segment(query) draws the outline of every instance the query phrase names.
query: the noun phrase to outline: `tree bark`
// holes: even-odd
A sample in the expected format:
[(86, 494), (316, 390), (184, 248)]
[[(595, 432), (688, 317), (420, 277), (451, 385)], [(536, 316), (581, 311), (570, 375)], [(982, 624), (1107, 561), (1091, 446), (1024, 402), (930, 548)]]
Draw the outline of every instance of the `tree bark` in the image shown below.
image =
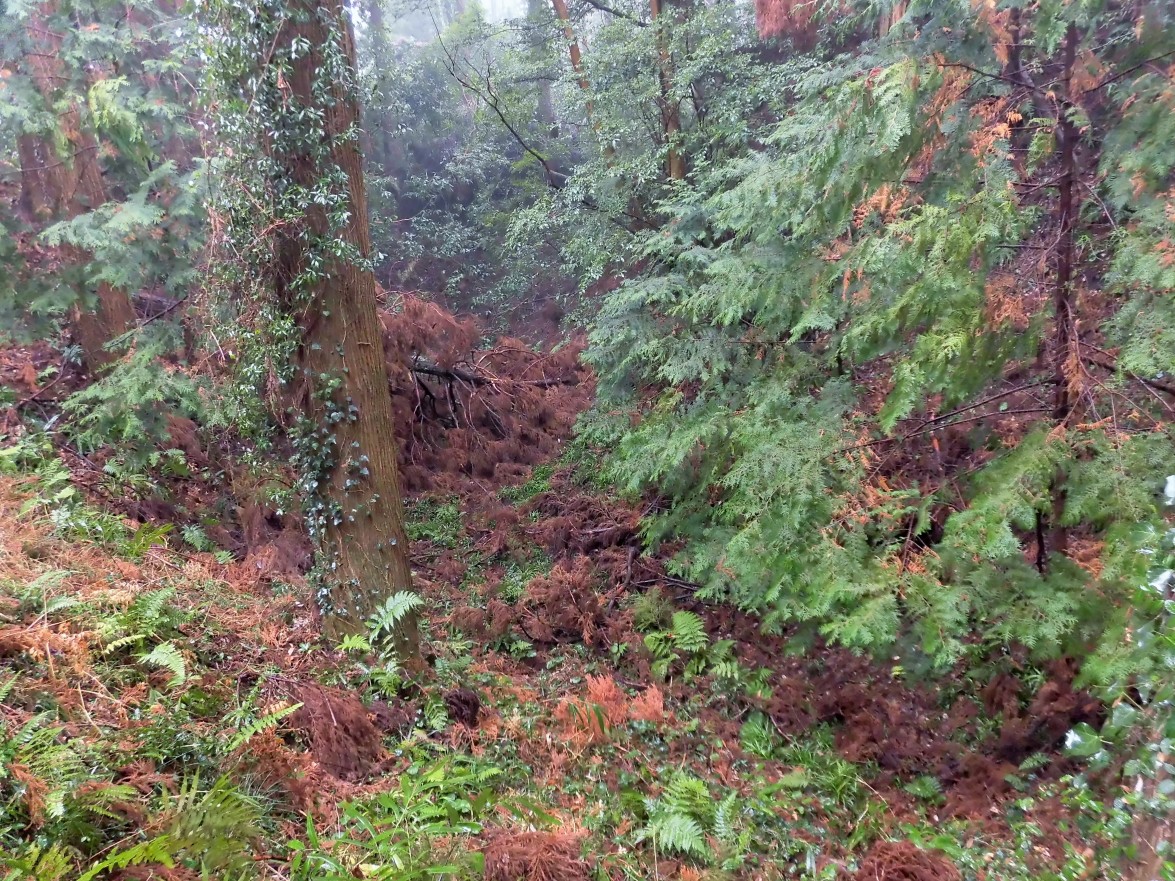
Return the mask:
[(673, 69), (672, 60), (668, 47), (668, 37), (662, 17), (663, 9), (662, 0), (650, 0), (650, 10), (653, 27), (657, 29), (657, 45), (658, 56), (657, 63), (663, 133), (667, 149), (666, 171), (670, 180), (684, 180), (686, 170), (685, 159), (677, 147), (676, 142), (681, 131), (681, 120), (679, 103), (672, 95)]
[[(591, 96), (591, 87), (584, 68), (581, 48), (571, 24), (569, 9), (565, 0), (551, 0), (555, 14), (563, 25), (564, 34), (567, 41), (570, 61), (580, 89), (585, 94), (585, 111), (589, 125), (597, 136), (601, 136), (601, 128), (594, 111), (594, 106)], [(606, 161), (610, 166), (615, 156), (615, 147), (610, 143), (605, 143), (602, 148)]]
[[(95, 135), (85, 128), (77, 100), (69, 100), (59, 117), (66, 153), (58, 158), (48, 144), (28, 144), (20, 153), (21, 161), (35, 162), (40, 155), (48, 162), (26, 169), (30, 174), (41, 177), (31, 184), (38, 188), (40, 207), (50, 218), (70, 219), (98, 208), (107, 201), (106, 188), (98, 162), (99, 144)], [(92, 370), (102, 369), (120, 356), (108, 344), (132, 330), (136, 318), (131, 298), (126, 292), (101, 281), (93, 292), (81, 291), (72, 313), (74, 336), (81, 348), (86, 366)], [(64, 66), (60, 58), (61, 38), (47, 24), (54, 10), (53, 2), (46, 2), (26, 22), (25, 32), (31, 48), (26, 59), (33, 82), (48, 108), (58, 107), (60, 84), (66, 81)], [(68, 262), (83, 266), (92, 261), (92, 255), (77, 247), (64, 247), (61, 252)]]
[[(368, 261), (372, 252), (361, 157), (356, 140), (359, 104), (351, 84), (330, 83), (328, 102), (316, 101), (316, 80), (327, 67), (323, 55), (336, 39), (353, 73), (355, 65), (354, 39), (342, 0), (297, 0), (278, 38), (279, 50), (289, 54), (292, 41), (306, 41), (310, 50), (294, 53), (288, 85), (292, 102), (322, 115), (323, 145), (275, 157), (292, 183), (313, 188), (335, 168), (345, 173), (347, 222), (334, 229), (323, 205), (307, 203), (301, 230), (291, 230), (279, 239), (277, 291), (300, 317), (301, 343), (298, 364), (306, 389), (305, 407), (320, 456), (313, 469), (319, 498), (309, 524), (319, 550), (323, 582), (320, 592), (324, 633), (331, 638), (363, 631), (366, 618), (389, 596), (412, 588), (393, 428), (393, 417), (376, 300), (376, 283)], [(402, 622), (394, 638), (402, 661), (418, 656), (418, 621), (412, 616)], [(333, 240), (358, 257), (339, 256), (338, 247), (313, 254), (310, 242)], [(309, 286), (294, 293), (290, 286), (299, 277)]]
[[(587, 96), (590, 92), (590, 85), (584, 71), (581, 48), (571, 24), (569, 10), (566, 0), (551, 0), (553, 8), (557, 17), (563, 25), (564, 33), (567, 43), (571, 64), (580, 88)], [(592, 115), (592, 104), (590, 96), (587, 100), (587, 111), (590, 122)]]
[[(557, 132), (557, 121), (552, 94), (551, 81), (542, 78), (539, 83), (539, 93), (537, 105), (537, 119), (554, 136)], [(536, 57), (541, 57), (542, 48), (544, 43), (540, 28), (543, 18), (540, 13), (543, 7), (542, 0), (528, 0), (527, 11), (528, 24), (531, 34), (529, 41), (533, 52)]]
[(43, 222), (51, 218), (60, 197), (53, 191), (53, 180), (50, 174), (50, 164), (56, 160), (41, 139), (32, 134), (22, 133), (17, 137), (17, 147), (21, 173), (21, 185), (20, 206), (26, 218), (32, 222)]
[(908, 0), (893, 0), (893, 2), (882, 10), (879, 25), (879, 35), (882, 37), (886, 36), (897, 22), (904, 16), (907, 10)]
[[(1078, 209), (1076, 194), (1078, 178), (1076, 153), (1080, 132), (1069, 116), (1072, 74), (1076, 60), (1079, 35), (1076, 26), (1070, 25), (1063, 48), (1065, 96), (1059, 103), (1054, 131), (1061, 167), (1058, 183), (1058, 241), (1056, 249), (1053, 299), (1054, 325), (1052, 364), (1055, 387), (1053, 418), (1058, 425), (1064, 425), (1074, 411), (1076, 376), (1080, 369), (1076, 321), (1076, 305), (1073, 285), (1074, 243)], [(1052, 483), (1051, 551), (1063, 555), (1068, 549), (1068, 531), (1062, 524), (1066, 499), (1064, 474), (1058, 474)]]

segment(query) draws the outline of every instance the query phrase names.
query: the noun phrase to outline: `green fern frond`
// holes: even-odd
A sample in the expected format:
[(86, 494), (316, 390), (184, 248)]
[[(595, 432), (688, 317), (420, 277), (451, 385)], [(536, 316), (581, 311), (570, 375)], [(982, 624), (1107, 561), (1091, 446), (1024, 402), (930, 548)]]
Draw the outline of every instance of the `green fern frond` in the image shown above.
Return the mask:
[(137, 644), (145, 640), (147, 635), (144, 633), (134, 633), (125, 635), (112, 640), (105, 645), (103, 649), (104, 654), (112, 654), (125, 647)]
[(146, 664), (172, 672), (172, 677), (168, 684), (173, 688), (183, 684), (186, 680), (186, 662), (179, 650), (171, 641), (158, 644), (151, 652), (140, 656), (140, 660)]
[(703, 675), (707, 667), (707, 657), (703, 654), (698, 654), (690, 658), (683, 671), (684, 679), (688, 681), (696, 677)]
[(230, 754), (236, 751), (258, 733), (277, 726), (279, 722), (298, 710), (304, 705), (301, 702), (281, 707), (245, 725), (224, 747), (224, 753)]
[(155, 864), (171, 869), (175, 867), (175, 857), (178, 852), (176, 844), (168, 834), (162, 834), (147, 841), (138, 843), (128, 848), (120, 850), (93, 866), (80, 877), (78, 881), (91, 881), (111, 869), (124, 869), (131, 866)]
[(679, 649), (691, 654), (695, 654), (706, 649), (709, 643), (709, 638), (706, 632), (703, 619), (695, 613), (682, 610), (674, 613), (672, 617), (671, 629), (673, 641)]
[(713, 833), (721, 842), (728, 843), (735, 841), (738, 836), (737, 824), (739, 809), (739, 795), (735, 792), (731, 792), (719, 803), (714, 813)]
[(341, 652), (370, 652), (373, 648), (370, 641), (363, 634), (347, 634), (336, 648)]
[(401, 591), (391, 595), (369, 618), (369, 629), (376, 638), (383, 639), (391, 635), (406, 618), (424, 605), (424, 600), (417, 594), (406, 591)]
[(68, 852), (61, 843), (56, 842), (46, 847), (38, 844), (32, 844), (21, 854), (9, 856), (0, 853), (0, 870), (4, 870), (3, 881), (65, 881), (75, 870)]
[(707, 827), (710, 823), (714, 809), (712, 796), (705, 782), (685, 772), (677, 772), (670, 780), (659, 802), (667, 810), (674, 813), (681, 813), (690, 815)]
[(430, 730), (439, 731), (445, 728), (449, 723), (448, 711), (443, 700), (435, 694), (429, 693), (425, 698), (423, 709), (423, 714), (426, 724)]
[(725, 680), (735, 682), (741, 678), (742, 673), (742, 669), (736, 660), (731, 659), (712, 664), (710, 671), (715, 677), (721, 680)]
[(128, 610), (129, 614), (136, 620), (153, 623), (168, 620), (174, 616), (166, 612), (168, 604), (174, 596), (176, 591), (174, 587), (167, 587), (145, 593), (137, 597)]
[(183, 611), (171, 605), (171, 601), (175, 594), (175, 587), (167, 587), (141, 594), (125, 609), (109, 617), (97, 630), (104, 644), (104, 652), (110, 654), (122, 648), (165, 637), (172, 633), (186, 617)]
[(695, 819), (687, 815), (670, 813), (656, 816), (637, 835), (637, 841), (651, 840), (656, 847), (663, 852), (681, 854), (706, 860), (710, 855), (710, 850), (706, 840), (704, 831)]
[(91, 788), (83, 793), (79, 792), (73, 797), (78, 808), (90, 814), (117, 821), (125, 819), (122, 815), (111, 809), (110, 805), (115, 805), (137, 797), (140, 793), (135, 788), (127, 784), (118, 784), (110, 783), (103, 786)]

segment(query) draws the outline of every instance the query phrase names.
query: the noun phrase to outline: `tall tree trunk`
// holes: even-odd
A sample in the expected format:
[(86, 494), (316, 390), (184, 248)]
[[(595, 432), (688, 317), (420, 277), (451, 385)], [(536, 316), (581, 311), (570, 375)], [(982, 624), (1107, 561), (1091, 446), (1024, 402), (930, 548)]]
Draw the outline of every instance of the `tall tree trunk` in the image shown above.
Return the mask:
[[(371, 113), (371, 108), (367, 106), (365, 115), (366, 123), (364, 129), (371, 149), (364, 152), (369, 167), (374, 162), (383, 174), (387, 173), (391, 153), (390, 140), (386, 118)], [(367, 23), (368, 48), (373, 58), (383, 61), (391, 58), (391, 51), (384, 14), (383, 0), (365, 0)], [(386, 80), (382, 73), (383, 63), (376, 63), (377, 81), (381, 86)]]
[[(569, 56), (573, 70), (577, 77), (579, 87), (585, 96), (585, 110), (589, 124), (598, 137), (601, 133), (601, 128), (594, 112), (594, 105), (590, 96), (591, 88), (584, 67), (581, 48), (571, 23), (568, 5), (565, 0), (551, 0), (552, 6), (563, 27), (568, 46)], [(615, 148), (612, 143), (603, 144), (603, 152), (610, 166), (615, 154)]]
[(893, 27), (905, 14), (907, 10), (908, 0), (891, 0), (893, 1), (882, 10), (881, 17), (879, 23), (879, 35), (885, 37)]
[(50, 166), (55, 159), (42, 140), (34, 135), (25, 133), (17, 137), (17, 148), (21, 171), (21, 183), (20, 206), (27, 219), (33, 222), (43, 222), (51, 218), (59, 201), (59, 195), (54, 192)]
[[(1053, 304), (1055, 321), (1052, 357), (1053, 378), (1055, 385), (1053, 417), (1058, 425), (1065, 425), (1075, 408), (1079, 354), (1076, 321), (1076, 300), (1073, 281), (1075, 231), (1079, 207), (1076, 196), (1078, 177), (1076, 154), (1080, 132), (1068, 115), (1072, 74), (1076, 61), (1079, 36), (1076, 26), (1070, 25), (1063, 48), (1065, 96), (1058, 109), (1054, 133), (1061, 166), (1058, 184), (1058, 237), (1055, 255)], [(1059, 474), (1054, 478), (1051, 523), (1051, 551), (1059, 554), (1066, 553), (1068, 546), (1067, 530), (1062, 524), (1066, 496), (1064, 474)]]
[[(365, 620), (386, 597), (412, 588), (393, 428), (393, 418), (380, 322), (376, 308), (376, 282), (368, 262), (372, 251), (361, 157), (355, 135), (360, 112), (352, 84), (329, 83), (330, 101), (320, 102), (316, 80), (329, 66), (323, 59), (328, 51), (342, 51), (353, 74), (355, 65), (354, 37), (341, 0), (294, 0), (291, 17), (279, 34), (279, 51), (289, 52), (292, 41), (305, 41), (310, 50), (295, 53), (288, 85), (292, 102), (320, 114), (324, 137), (306, 152), (275, 155), (291, 182), (311, 189), (336, 168), (346, 175), (346, 225), (333, 229), (325, 207), (312, 202), (305, 205), (304, 231), (291, 230), (279, 240), (278, 293), (300, 310), (301, 342), (299, 364), (306, 389), (305, 409), (315, 428), (313, 436), (320, 458), (313, 467), (320, 502), (311, 516), (310, 529), (318, 544), (324, 581), (320, 596), (324, 612), (323, 631), (331, 639), (363, 630)], [(409, 616), (399, 628), (395, 639), (402, 659), (419, 653), (416, 616)], [(288, 286), (298, 278), (310, 286), (294, 294)], [(325, 252), (311, 253), (315, 241), (326, 243)], [(344, 244), (343, 250), (329, 246), (331, 240)]]
[[(40, 154), (50, 160), (36, 168), (44, 177), (36, 184), (52, 208), (47, 212), (52, 218), (69, 219), (98, 208), (108, 200), (98, 160), (99, 144), (95, 135), (84, 127), (78, 103), (72, 100), (59, 115), (66, 154), (58, 158), (47, 144), (27, 145), (29, 161), (35, 161)], [(128, 333), (135, 326), (135, 314), (129, 294), (102, 281), (93, 293), (82, 290), (72, 315), (74, 335), (82, 350), (86, 365), (94, 371), (118, 358), (118, 352), (110, 350), (109, 344)], [(61, 37), (46, 25), (54, 11), (53, 2), (46, 2), (28, 20), (24, 29), (31, 49), (26, 59), (33, 82), (49, 109), (57, 106), (60, 84), (66, 81), (64, 66), (60, 58)], [(93, 256), (78, 247), (63, 248), (63, 256), (71, 263), (85, 267)], [(26, 152), (21, 150), (21, 161), (25, 162)]]
[[(539, 91), (537, 111), (537, 120), (554, 135), (556, 131), (557, 122), (553, 100), (551, 82), (544, 78), (539, 81)], [(531, 34), (529, 42), (536, 58), (541, 57), (544, 40), (540, 29), (544, 18), (541, 14), (543, 7), (543, 0), (528, 0), (527, 11), (527, 23)]]
[(667, 149), (667, 174), (670, 180), (684, 180), (686, 168), (684, 156), (680, 152), (676, 143), (681, 130), (680, 103), (672, 97), (673, 67), (672, 60), (668, 47), (668, 34), (662, 16), (663, 11), (662, 0), (650, 0), (650, 9), (653, 27), (657, 29), (657, 46), (658, 56), (657, 63), (663, 133)]
[[(569, 54), (571, 64), (580, 88), (586, 96), (590, 94), (590, 85), (584, 71), (581, 48), (571, 23), (569, 9), (566, 0), (551, 0), (552, 6), (558, 19), (562, 23)], [(586, 99), (589, 122), (592, 116), (592, 103), (590, 97)]]

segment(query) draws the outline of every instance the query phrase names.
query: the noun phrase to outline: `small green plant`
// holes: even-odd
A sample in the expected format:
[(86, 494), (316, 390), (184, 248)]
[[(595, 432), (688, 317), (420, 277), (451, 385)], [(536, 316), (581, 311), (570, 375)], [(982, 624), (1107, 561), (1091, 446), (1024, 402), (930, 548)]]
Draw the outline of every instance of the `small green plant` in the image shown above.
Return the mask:
[(181, 532), (183, 540), (196, 551), (204, 552), (211, 551), (214, 547), (213, 543), (208, 537), (202, 526), (198, 524), (189, 524), (182, 527)]
[(185, 543), (197, 551), (201, 552), (212, 553), (219, 563), (227, 564), (233, 561), (233, 552), (217, 548), (216, 544), (210, 539), (203, 527), (199, 524), (189, 524), (182, 527), (181, 535)]
[(779, 745), (775, 730), (769, 719), (762, 712), (753, 712), (743, 724), (739, 734), (740, 743), (744, 751), (750, 754), (761, 758), (768, 759), (772, 757)]
[(733, 791), (720, 800), (715, 799), (706, 783), (684, 771), (679, 771), (672, 776), (660, 796), (645, 800), (646, 825), (637, 832), (636, 840), (649, 842), (664, 853), (690, 857), (704, 864), (720, 862), (723, 869), (734, 869), (751, 846), (751, 830), (742, 824), (740, 796)]
[(496, 767), (480, 767), (471, 760), (458, 758), (448, 762), (428, 766), (413, 765), (399, 775), (395, 787), (369, 800), (342, 804), (338, 831), (328, 839), (320, 835), (311, 818), (307, 820), (306, 841), (290, 841), (289, 877), (294, 881), (346, 881), (360, 877), (406, 881), (471, 876), (481, 873), (481, 854), (469, 841), (482, 830), (482, 822), (496, 802), (491, 785), (500, 772)]
[(423, 719), (428, 729), (435, 732), (444, 730), (450, 723), (447, 707), (442, 697), (434, 691), (430, 691), (425, 695), (422, 710)]
[(550, 571), (552, 563), (549, 557), (540, 550), (536, 549), (521, 563), (512, 559), (507, 562), (504, 569), (499, 590), (500, 597), (507, 603), (516, 603), (524, 594), (527, 586), (531, 580)]
[(165, 538), (174, 528), (173, 524), (167, 523), (160, 524), (143, 524), (127, 537), (120, 551), (133, 559), (141, 559), (152, 547), (164, 544)]
[(16, 611), (19, 615), (35, 614), (49, 617), (78, 605), (80, 601), (76, 596), (68, 594), (53, 595), (53, 591), (61, 585), (72, 573), (68, 570), (46, 570), (27, 584), (3, 584), (19, 602)]
[(456, 497), (444, 501), (431, 497), (426, 497), (409, 504), (406, 511), (405, 527), (408, 538), (413, 541), (424, 541), (436, 546), (451, 549), (457, 548), (461, 542), (463, 531), (463, 524), (459, 501)]
[(659, 586), (655, 585), (645, 592), (636, 594), (632, 604), (633, 624), (636, 630), (643, 633), (664, 628), (670, 621), (674, 610), (671, 602), (667, 599)]
[[(0, 727), (0, 816), (20, 824), (40, 827), (50, 840), (65, 845), (76, 845), (100, 836), (99, 825), (118, 819), (111, 806), (135, 794), (133, 787), (112, 782), (100, 772), (96, 773), (86, 745), (80, 738), (67, 737), (64, 726), (57, 724), (54, 713), (46, 712), (37, 715), (9, 735)], [(15, 678), (3, 684), (6, 695), (13, 689)]]
[(24, 502), (20, 510), (21, 516), (36, 515), (47, 517), (57, 535), (64, 538), (94, 542), (133, 559), (139, 559), (153, 546), (160, 544), (173, 527), (169, 524), (144, 524), (131, 531), (120, 517), (87, 504), (77, 490), (71, 472), (57, 455), (47, 435), (39, 434), (21, 439), (18, 443), (0, 450), (0, 473), (15, 473), (28, 475), (36, 488), (36, 495)]
[(368, 619), (366, 634), (348, 634), (337, 646), (339, 651), (360, 656), (357, 662), (361, 671), (377, 691), (387, 697), (393, 697), (398, 693), (404, 682), (404, 673), (397, 655), (397, 642), (400, 623), (424, 606), (424, 600), (418, 594), (402, 591), (389, 596)]
[(666, 680), (679, 666), (686, 680), (711, 672), (722, 680), (738, 681), (743, 673), (733, 653), (734, 643), (727, 638), (711, 643), (703, 620), (695, 613), (683, 610), (672, 613), (668, 629), (652, 631), (645, 636), (644, 643), (653, 658), (652, 671), (656, 677)]
[(169, 640), (154, 647), (150, 652), (140, 655), (139, 660), (146, 665), (166, 670), (173, 675), (168, 684), (173, 688), (181, 685), (187, 680), (187, 669), (185, 660), (179, 649)]
[(6, 881), (65, 881), (75, 870), (69, 851), (61, 844), (56, 842), (47, 846), (33, 843), (20, 853), (6, 854), (0, 851), (0, 879)]
[(922, 775), (904, 784), (903, 789), (907, 792), (924, 801), (934, 804), (940, 804), (946, 801), (942, 793), (942, 786), (938, 779), (930, 775)]
[(434, 642), (435, 660), (434, 667), (439, 681), (454, 681), (460, 678), (474, 663), (473, 651), (474, 645), (473, 641), (467, 638), (450, 638)]
[(533, 643), (524, 638), (507, 634), (497, 645), (498, 650), (504, 651), (516, 660), (523, 660), (535, 657), (536, 653)]
[(424, 600), (418, 595), (404, 590), (391, 595), (375, 611), (368, 620), (369, 639), (371, 646), (385, 656), (389, 655), (394, 649), (394, 643), (401, 625), (409, 616), (414, 614), (424, 606)]
[(517, 486), (503, 488), (499, 493), (499, 497), (504, 501), (517, 505), (525, 504), (540, 494), (550, 491), (550, 480), (556, 470), (554, 464), (545, 464), (534, 468), (526, 482)]
[(190, 617), (171, 603), (175, 595), (175, 587), (167, 587), (139, 594), (127, 608), (104, 619), (98, 627), (98, 633), (107, 655), (126, 648), (132, 648), (146, 652), (146, 645), (156, 645), (177, 635), (179, 626)]
[(255, 736), (263, 731), (276, 728), (281, 721), (298, 710), (302, 706), (302, 702), (281, 706), (263, 715), (258, 716), (242, 726), (236, 734), (225, 743), (224, 754), (231, 754), (244, 745)]
[(630, 649), (629, 643), (625, 642), (618, 643), (614, 642), (609, 645), (609, 657), (613, 666), (618, 668), (621, 664), (623, 659)]
[(116, 851), (85, 872), (78, 881), (92, 881), (110, 871), (136, 865), (160, 864), (173, 869), (181, 860), (195, 866), (202, 877), (239, 878), (253, 863), (249, 847), (259, 837), (262, 807), (256, 800), (242, 792), (226, 777), (222, 777), (205, 790), (198, 774), (182, 781), (178, 792), (167, 800), (156, 819), (156, 825), (165, 831), (147, 840)]

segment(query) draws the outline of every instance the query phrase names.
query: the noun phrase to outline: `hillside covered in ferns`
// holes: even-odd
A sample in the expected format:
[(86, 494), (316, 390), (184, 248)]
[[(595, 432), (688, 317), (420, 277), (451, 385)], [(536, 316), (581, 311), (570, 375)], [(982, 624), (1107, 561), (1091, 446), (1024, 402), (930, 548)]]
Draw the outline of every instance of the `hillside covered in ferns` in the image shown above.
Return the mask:
[(1175, 63), (1175, 4), (1145, 0), (0, 0), (0, 881), (479, 879), (490, 881), (1083, 881), (1175, 881)]

